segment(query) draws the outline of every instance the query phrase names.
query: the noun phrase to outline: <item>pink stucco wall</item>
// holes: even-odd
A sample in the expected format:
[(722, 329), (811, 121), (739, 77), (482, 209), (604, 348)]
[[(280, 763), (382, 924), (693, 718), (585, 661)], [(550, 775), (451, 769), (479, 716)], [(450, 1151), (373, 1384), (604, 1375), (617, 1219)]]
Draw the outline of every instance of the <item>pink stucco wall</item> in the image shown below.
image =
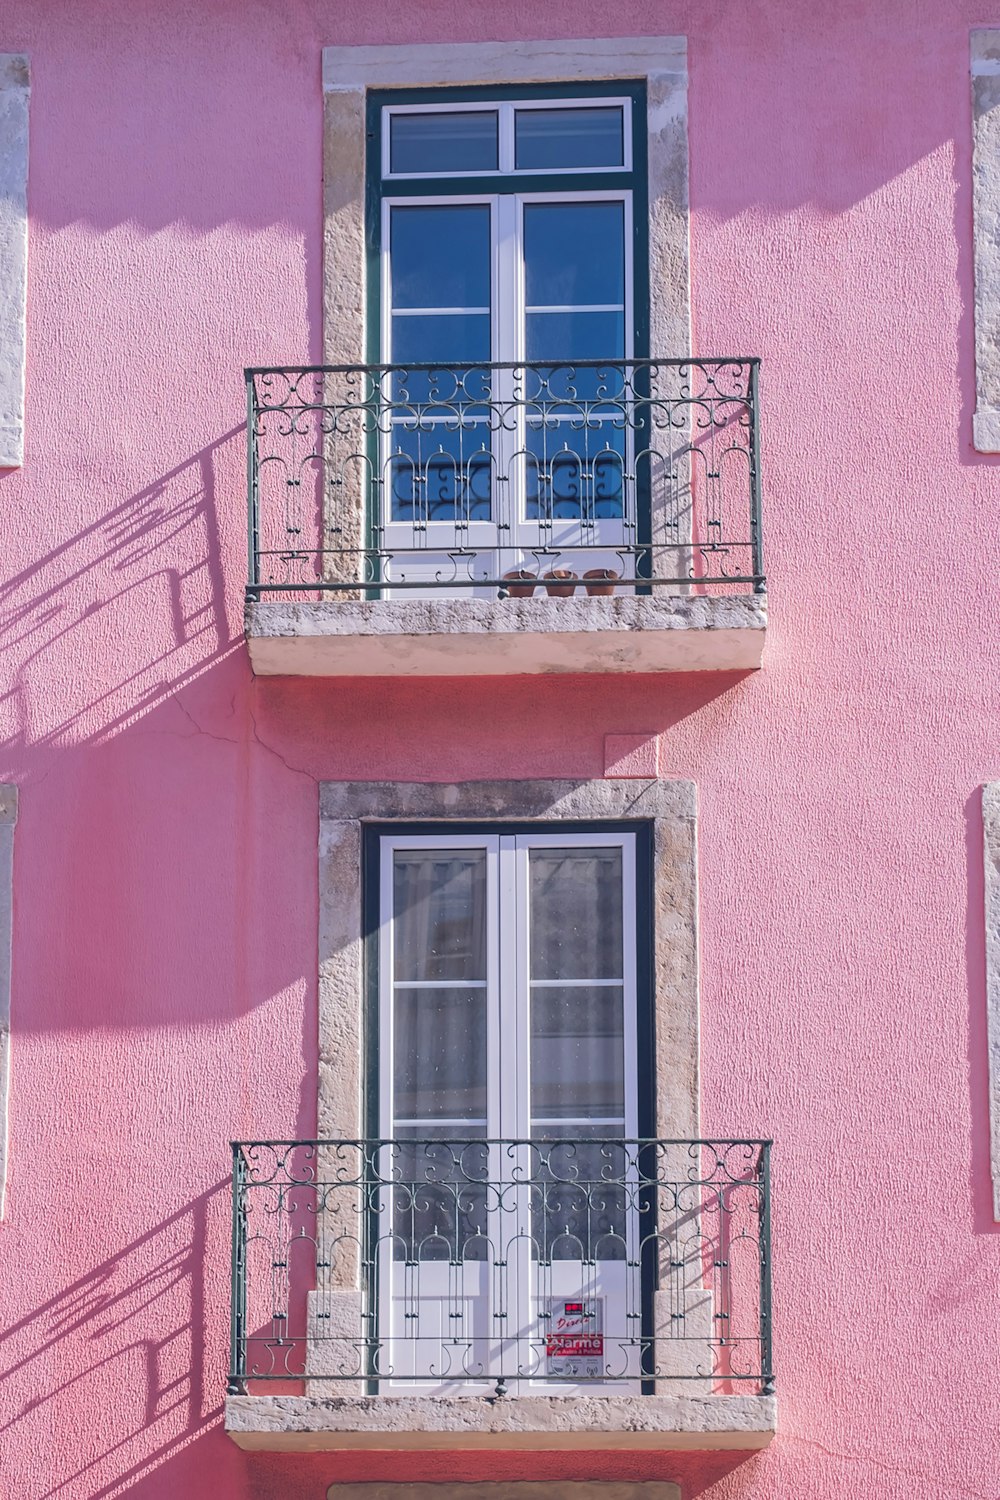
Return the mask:
[[(32, 55), (30, 328), (27, 462), (1, 477), (3, 778), (22, 788), (17, 840), (10, 1193), (0, 1237), (0, 1490), (19, 1500), (318, 1497), (338, 1475), (680, 1476), (687, 1500), (828, 1500), (834, 1496), (966, 1500), (998, 1493), (1000, 1245), (989, 1209), (978, 784), (1000, 774), (998, 611), (1000, 475), (969, 447), (973, 395), (968, 27), (992, 19), (970, 1), (622, 0), (613, 11), (587, 0), (493, 8), (452, 0), (169, 4), (6, 0), (0, 48)], [(704, 1121), (707, 1131), (775, 1136), (775, 1321), (781, 1435), (757, 1458), (336, 1459), (253, 1458), (220, 1433), (228, 1302), (227, 1140), (313, 1129), (315, 1028), (317, 779), (602, 775), (604, 734), (660, 733), (662, 772), (695, 778), (700, 790)], [(376, 684), (252, 680), (240, 634), (245, 542), (242, 365), (320, 356), (320, 47), (335, 42), (607, 34), (688, 34), (695, 348), (764, 356), (766, 533), (772, 620), (765, 671), (753, 677)]]

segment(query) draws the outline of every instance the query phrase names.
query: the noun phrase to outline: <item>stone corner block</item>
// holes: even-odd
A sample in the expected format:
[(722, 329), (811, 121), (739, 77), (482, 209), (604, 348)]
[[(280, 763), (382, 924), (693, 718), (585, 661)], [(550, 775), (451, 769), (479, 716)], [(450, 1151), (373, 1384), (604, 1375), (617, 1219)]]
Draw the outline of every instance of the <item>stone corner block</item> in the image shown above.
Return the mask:
[(973, 443), (976, 451), (983, 453), (1000, 453), (1000, 409), (989, 407), (980, 407), (973, 415)]

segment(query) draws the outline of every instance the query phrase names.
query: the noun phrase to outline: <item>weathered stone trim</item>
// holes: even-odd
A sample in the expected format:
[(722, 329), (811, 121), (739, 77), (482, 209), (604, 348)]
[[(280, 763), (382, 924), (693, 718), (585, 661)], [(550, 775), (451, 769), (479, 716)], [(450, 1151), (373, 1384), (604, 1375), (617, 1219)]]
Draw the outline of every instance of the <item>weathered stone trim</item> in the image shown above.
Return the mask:
[(776, 1431), (777, 1408), (774, 1396), (697, 1396), (602, 1395), (565, 1397), (468, 1397), (361, 1396), (322, 1399), (290, 1396), (231, 1396), (226, 1399), (225, 1430), (237, 1445), (250, 1451), (435, 1450), (579, 1451), (623, 1449), (627, 1451), (757, 1450), (769, 1445)]
[(649, 821), (653, 824), (654, 864), (655, 1131), (662, 1138), (689, 1139), (699, 1134), (696, 790), (690, 781), (622, 779), (583, 781), (490, 781), (449, 784), (390, 782), (322, 782), (320, 786), (319, 881), (319, 1051), (318, 1134), (321, 1139), (355, 1138), (363, 1134), (362, 1091), (364, 990), (361, 847), (364, 822), (421, 821)]
[(989, 1081), (991, 1148), (991, 1167), (995, 1220), (1000, 1223), (1000, 781), (983, 785), (982, 800), (984, 847), (986, 962), (987, 1050)]
[(10, 1019), (14, 832), (18, 813), (18, 789), (12, 785), (0, 785), (0, 1219), (4, 1213), (7, 1172), (10, 1053)]
[(23, 463), (26, 348), (27, 255), (28, 226), (27, 207), (29, 86), (29, 58), (22, 54), (0, 53), (0, 467), (18, 467)]
[(560, 673), (755, 670), (761, 666), (767, 621), (767, 596), (720, 596), (662, 594), (656, 597), (497, 599), (450, 598), (365, 601), (341, 599), (302, 603), (282, 600), (249, 601), (245, 608), (245, 627), (252, 666), (257, 675), (362, 676), (492, 676)]
[(438, 1482), (394, 1483), (388, 1482), (335, 1483), (329, 1488), (327, 1500), (681, 1500), (681, 1490), (676, 1484), (659, 1482), (616, 1482), (565, 1480), (446, 1483)]
[(1000, 106), (1000, 29), (990, 28), (971, 31), (971, 68), (973, 136), (973, 214), (976, 404), (973, 419), (973, 444), (979, 452), (1000, 452)]
[[(329, 364), (358, 364), (365, 360), (366, 263), (364, 209), (365, 163), (365, 98), (367, 89), (493, 83), (554, 83), (646, 78), (647, 86), (650, 295), (650, 346), (656, 357), (684, 356), (690, 349), (688, 127), (686, 37), (648, 36), (641, 37), (447, 44), (328, 47), (323, 50), (324, 124), (324, 357)], [(364, 547), (363, 518), (357, 505), (352, 513), (338, 514), (339, 547)]]

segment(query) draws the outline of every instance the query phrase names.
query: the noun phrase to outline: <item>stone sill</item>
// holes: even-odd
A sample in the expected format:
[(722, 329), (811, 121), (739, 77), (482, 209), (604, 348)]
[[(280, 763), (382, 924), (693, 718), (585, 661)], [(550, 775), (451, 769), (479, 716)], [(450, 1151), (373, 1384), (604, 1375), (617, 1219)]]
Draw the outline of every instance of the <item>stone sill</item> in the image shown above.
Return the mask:
[(227, 1396), (224, 1427), (233, 1441), (245, 1450), (305, 1452), (340, 1450), (450, 1450), (561, 1451), (635, 1449), (659, 1451), (756, 1450), (769, 1444), (776, 1432), (777, 1408), (774, 1396), (690, 1396), (676, 1395), (451, 1397), (383, 1396), (308, 1397), (288, 1396)]
[(765, 595), (659, 595), (645, 596), (502, 599), (457, 598), (369, 600), (340, 599), (302, 603), (268, 599), (246, 604), (245, 625), (252, 668), (257, 675), (355, 676), (458, 676), (632, 672), (642, 673), (751, 670), (761, 667), (768, 609)]

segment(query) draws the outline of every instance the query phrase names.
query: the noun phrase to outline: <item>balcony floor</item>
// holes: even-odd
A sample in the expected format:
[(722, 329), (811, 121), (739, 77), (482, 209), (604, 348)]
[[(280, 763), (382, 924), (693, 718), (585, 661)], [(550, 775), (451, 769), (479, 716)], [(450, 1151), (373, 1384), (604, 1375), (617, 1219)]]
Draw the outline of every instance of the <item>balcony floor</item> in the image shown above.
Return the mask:
[(447, 1397), (419, 1396), (325, 1396), (228, 1396), (225, 1413), (226, 1432), (241, 1449), (268, 1451), (395, 1450), (501, 1450), (510, 1451), (643, 1449), (657, 1451), (704, 1450), (757, 1450), (768, 1445), (776, 1432), (777, 1408), (775, 1396), (688, 1396), (678, 1395)]
[(660, 594), (649, 596), (501, 599), (449, 597), (378, 600), (337, 599), (311, 603), (269, 599), (247, 603), (245, 624), (251, 663), (257, 675), (352, 676), (502, 676), (555, 673), (643, 673), (752, 670), (761, 666), (767, 619), (766, 595)]

